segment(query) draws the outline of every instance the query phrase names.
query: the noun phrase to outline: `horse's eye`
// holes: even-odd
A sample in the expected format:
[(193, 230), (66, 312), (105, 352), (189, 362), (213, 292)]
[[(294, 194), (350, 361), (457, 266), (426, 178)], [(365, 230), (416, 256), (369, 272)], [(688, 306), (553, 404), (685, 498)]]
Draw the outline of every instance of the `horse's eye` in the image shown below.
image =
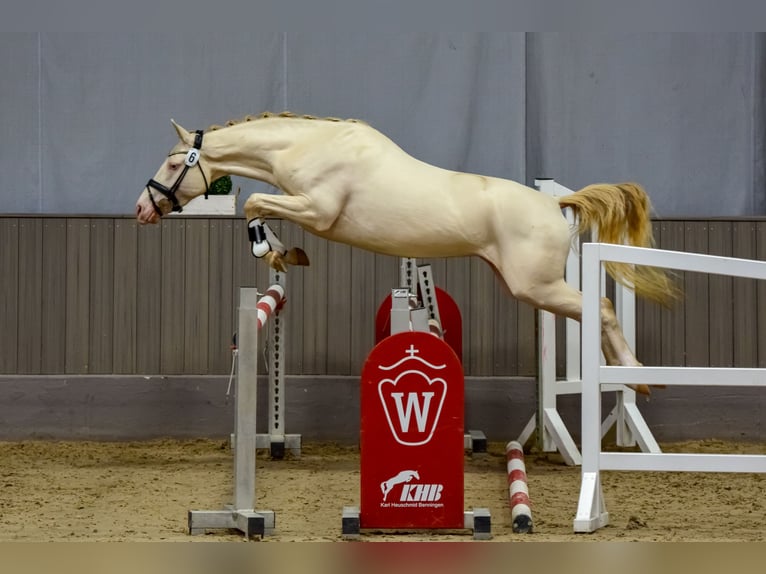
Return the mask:
[(168, 165), (169, 170), (174, 171), (178, 170), (180, 166), (180, 163), (174, 162), (169, 162)]

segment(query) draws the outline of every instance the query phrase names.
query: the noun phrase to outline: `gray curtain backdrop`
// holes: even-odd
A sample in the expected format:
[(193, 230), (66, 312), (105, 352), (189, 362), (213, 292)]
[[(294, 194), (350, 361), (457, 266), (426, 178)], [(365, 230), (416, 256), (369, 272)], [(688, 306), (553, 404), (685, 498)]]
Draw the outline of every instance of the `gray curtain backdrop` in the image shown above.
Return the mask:
[[(509, 178), (532, 185), (536, 176), (552, 177), (575, 189), (594, 182), (634, 180), (646, 185), (660, 217), (766, 215), (765, 168), (766, 33), (687, 33), (594, 35), (547, 33), (306, 35), (274, 32), (250, 37), (218, 34), (213, 37), (122, 34), (17, 33), (0, 35), (0, 193), (3, 213), (130, 214), (141, 189), (175, 141), (171, 117), (192, 130), (264, 110), (362, 118), (383, 131), (416, 157), (446, 168)], [(270, 190), (265, 184), (237, 179), (244, 193)]]

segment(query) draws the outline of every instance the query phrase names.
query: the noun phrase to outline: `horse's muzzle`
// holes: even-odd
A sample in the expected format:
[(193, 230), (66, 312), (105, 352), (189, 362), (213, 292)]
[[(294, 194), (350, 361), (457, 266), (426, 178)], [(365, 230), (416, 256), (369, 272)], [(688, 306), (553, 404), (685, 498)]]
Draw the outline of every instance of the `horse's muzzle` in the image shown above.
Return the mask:
[(139, 224), (154, 224), (159, 222), (160, 217), (150, 202), (142, 195), (136, 205), (136, 218)]

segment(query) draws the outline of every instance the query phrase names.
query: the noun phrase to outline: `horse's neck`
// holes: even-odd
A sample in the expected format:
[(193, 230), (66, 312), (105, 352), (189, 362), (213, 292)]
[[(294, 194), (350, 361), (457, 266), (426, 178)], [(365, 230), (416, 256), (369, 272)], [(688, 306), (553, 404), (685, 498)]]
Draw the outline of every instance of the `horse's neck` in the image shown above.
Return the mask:
[(211, 132), (206, 137), (206, 155), (214, 168), (224, 174), (236, 175), (266, 181), (273, 184), (273, 162), (280, 152), (297, 144), (321, 126), (321, 122), (289, 118), (270, 118), (247, 122)]

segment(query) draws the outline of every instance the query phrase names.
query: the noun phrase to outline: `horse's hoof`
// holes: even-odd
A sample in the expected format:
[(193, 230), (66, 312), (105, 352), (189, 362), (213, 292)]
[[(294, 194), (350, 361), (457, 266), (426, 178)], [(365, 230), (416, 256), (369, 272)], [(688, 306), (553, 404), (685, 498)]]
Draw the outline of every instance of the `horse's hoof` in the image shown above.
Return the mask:
[(302, 266), (307, 266), (310, 264), (309, 259), (307, 255), (302, 249), (298, 248), (292, 248), (286, 253), (285, 258), (286, 263), (291, 265)]
[(287, 272), (287, 265), (283, 255), (275, 251), (270, 251), (265, 255), (265, 259), (271, 267), (280, 272)]
[(640, 384), (638, 385), (628, 385), (628, 387), (632, 389), (639, 394), (644, 395), (648, 397), (651, 396), (651, 390), (649, 386), (644, 384)]

